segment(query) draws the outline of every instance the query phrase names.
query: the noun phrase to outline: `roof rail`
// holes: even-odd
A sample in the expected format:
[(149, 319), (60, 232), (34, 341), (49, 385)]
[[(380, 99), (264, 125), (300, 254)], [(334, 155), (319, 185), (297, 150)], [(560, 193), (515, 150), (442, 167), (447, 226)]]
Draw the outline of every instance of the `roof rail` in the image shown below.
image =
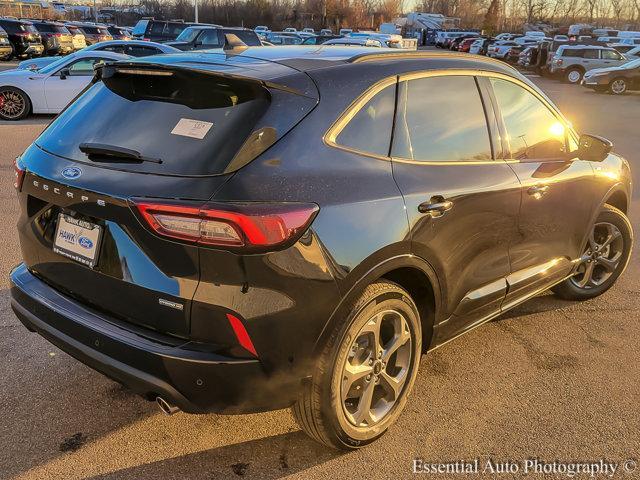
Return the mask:
[(513, 70), (517, 70), (512, 66), (500, 60), (489, 57), (480, 57), (470, 54), (457, 52), (453, 53), (421, 50), (423, 51), (408, 50), (390, 53), (363, 53), (353, 57), (348, 60), (349, 63), (361, 63), (371, 61), (406, 59), (433, 58), (448, 58), (457, 59), (461, 58), (471, 60), (479, 60), (496, 64)]

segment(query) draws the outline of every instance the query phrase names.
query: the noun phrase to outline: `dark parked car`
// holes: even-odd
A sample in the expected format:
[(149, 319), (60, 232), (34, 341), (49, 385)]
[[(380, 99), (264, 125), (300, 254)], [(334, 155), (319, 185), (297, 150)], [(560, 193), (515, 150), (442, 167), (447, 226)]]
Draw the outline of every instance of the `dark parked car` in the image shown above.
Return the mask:
[(44, 49), (40, 35), (31, 22), (10, 18), (0, 18), (0, 26), (7, 34), (13, 49), (13, 56), (20, 58), (39, 56), (43, 53)]
[(182, 21), (167, 21), (151, 19), (140, 19), (134, 27), (132, 33), (133, 38), (141, 40), (147, 40), (157, 42), (164, 42), (176, 40), (185, 28), (195, 24)]
[(128, 40), (132, 39), (132, 34), (126, 28), (111, 25), (107, 27), (108, 32), (110, 33), (114, 40)]
[(479, 37), (478, 33), (473, 35), (465, 35), (452, 39), (448, 46), (449, 49), (454, 51), (458, 51), (461, 43), (466, 40), (470, 38), (477, 38)]
[(235, 28), (212, 25), (208, 26), (200, 25), (187, 27), (177, 38), (176, 41), (166, 42), (166, 44), (183, 51), (223, 48), (225, 44), (225, 34), (234, 34), (244, 43), (248, 46), (261, 46), (261, 41), (257, 34), (253, 30), (244, 28)]
[(0, 60), (7, 60), (12, 56), (13, 52), (13, 48), (10, 42), (8, 35), (4, 29), (0, 26)]
[(609, 92), (615, 95), (621, 95), (633, 90), (640, 90), (640, 59), (636, 59), (617, 67), (604, 68), (591, 70), (585, 73), (582, 81), (582, 85), (595, 91), (600, 93)]
[(32, 21), (34, 26), (40, 34), (44, 48), (45, 55), (64, 55), (74, 51), (73, 36), (67, 28), (63, 24), (50, 21)]
[(11, 306), (23, 324), (91, 367), (160, 404), (163, 411), (240, 413), (290, 407), (302, 429), (321, 443), (341, 449), (357, 449), (377, 439), (398, 419), (414, 382), (422, 354), (490, 320), (550, 287), (562, 298), (580, 300), (596, 297), (611, 287), (627, 265), (633, 239), (626, 213), (631, 193), (629, 164), (603, 138), (577, 134), (542, 91), (508, 65), (478, 57), (339, 46), (325, 49), (292, 47), (239, 49), (234, 53), (180, 54), (118, 62), (98, 68), (96, 81), (16, 160), (16, 184), (21, 211), (17, 227), (24, 261), (11, 272)]
[(97, 24), (89, 23), (73, 23), (83, 34), (87, 45), (92, 45), (104, 41), (114, 40), (113, 39), (106, 26)]

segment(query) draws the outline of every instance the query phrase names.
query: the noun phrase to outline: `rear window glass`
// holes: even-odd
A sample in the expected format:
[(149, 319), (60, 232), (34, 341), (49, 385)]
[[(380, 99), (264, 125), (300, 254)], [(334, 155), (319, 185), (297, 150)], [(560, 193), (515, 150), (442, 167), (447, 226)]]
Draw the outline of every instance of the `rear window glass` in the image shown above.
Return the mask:
[[(105, 78), (88, 89), (49, 126), (36, 142), (44, 150), (74, 160), (131, 171), (172, 175), (213, 175), (225, 173), (233, 166), (243, 164), (238, 157), (250, 160), (270, 145), (303, 117), (316, 102), (305, 97), (276, 91), (270, 92), (255, 82), (233, 81), (195, 72), (173, 71), (172, 76), (116, 73), (110, 76), (111, 67), (105, 67)], [(145, 158), (160, 159), (162, 163), (125, 160), (112, 157), (96, 157), (79, 150), (82, 143), (106, 145), (133, 150)], [(281, 110), (290, 102), (297, 103), (284, 115)], [(268, 112), (272, 104), (277, 105), (278, 114)]]
[(93, 35), (97, 35), (97, 34), (101, 33), (99, 29), (95, 27), (87, 26), (83, 26), (82, 29), (85, 33)]
[(54, 28), (54, 26), (49, 24), (35, 24), (36, 27), (39, 32), (52, 33), (55, 31)]

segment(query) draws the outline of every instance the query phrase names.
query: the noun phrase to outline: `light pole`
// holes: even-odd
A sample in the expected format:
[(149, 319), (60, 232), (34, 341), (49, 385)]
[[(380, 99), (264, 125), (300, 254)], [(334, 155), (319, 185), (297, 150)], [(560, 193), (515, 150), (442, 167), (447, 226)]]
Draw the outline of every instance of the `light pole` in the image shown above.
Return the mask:
[(199, 22), (198, 15), (198, 0), (195, 0), (195, 23), (197, 23)]
[(96, 0), (93, 0), (93, 4), (94, 16), (95, 23), (98, 23), (98, 14), (96, 4)]

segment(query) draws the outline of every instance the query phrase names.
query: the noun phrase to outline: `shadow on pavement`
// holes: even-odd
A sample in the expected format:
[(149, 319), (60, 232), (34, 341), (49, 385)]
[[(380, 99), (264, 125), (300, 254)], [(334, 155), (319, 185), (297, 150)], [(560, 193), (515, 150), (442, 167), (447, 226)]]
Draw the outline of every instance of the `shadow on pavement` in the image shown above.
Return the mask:
[(300, 431), (287, 433), (179, 456), (112, 472), (107, 474), (91, 477), (95, 480), (142, 478), (183, 479), (206, 479), (245, 478), (278, 479), (299, 472), (337, 457), (340, 453), (323, 447), (313, 441)]

